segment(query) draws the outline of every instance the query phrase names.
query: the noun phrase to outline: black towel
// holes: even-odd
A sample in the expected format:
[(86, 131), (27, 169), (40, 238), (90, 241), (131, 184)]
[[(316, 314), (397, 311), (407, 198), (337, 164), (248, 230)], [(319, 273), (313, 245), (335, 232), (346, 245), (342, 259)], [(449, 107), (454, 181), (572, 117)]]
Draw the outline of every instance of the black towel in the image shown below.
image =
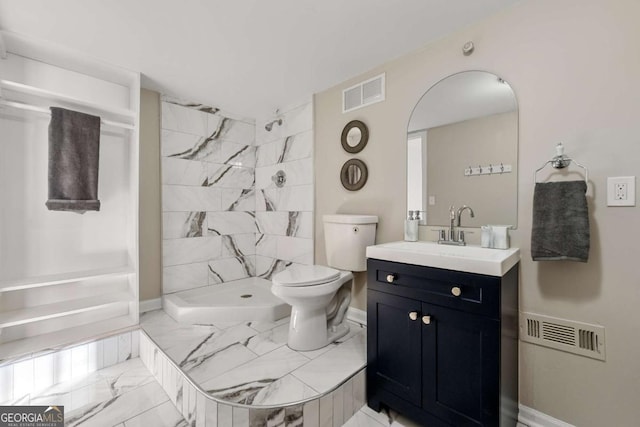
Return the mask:
[(533, 220), (531, 246), (531, 254), (534, 261), (563, 260), (587, 262), (589, 253), (590, 237), (588, 210), (586, 195), (587, 186), (585, 181), (565, 181), (561, 182), (535, 183), (533, 210)]
[(90, 115), (57, 107), (51, 107), (51, 119), (49, 127), (48, 189), (48, 200), (45, 204), (49, 210), (83, 212), (89, 210), (99, 211), (101, 206), (97, 196), (98, 184), (99, 150), (100, 130), (100, 117)]

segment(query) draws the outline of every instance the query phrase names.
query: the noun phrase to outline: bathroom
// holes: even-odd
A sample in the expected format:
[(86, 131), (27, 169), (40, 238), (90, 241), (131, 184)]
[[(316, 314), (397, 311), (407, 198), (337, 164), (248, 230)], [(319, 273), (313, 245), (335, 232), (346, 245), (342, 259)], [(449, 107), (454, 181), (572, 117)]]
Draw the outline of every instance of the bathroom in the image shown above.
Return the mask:
[[(640, 90), (634, 79), (640, 74), (640, 61), (635, 43), (640, 37), (636, 23), (640, 6), (635, 0), (558, 2), (523, 0), (420, 44), (410, 51), (395, 51), (384, 60), (368, 64), (311, 92), (270, 100), (262, 113), (241, 105), (218, 105), (219, 100), (186, 90), (171, 94), (185, 100), (222, 108), (235, 123), (253, 125), (256, 139), (248, 145), (229, 137), (230, 146), (250, 145), (261, 165), (256, 164), (254, 203), (225, 224), (242, 227), (243, 212), (255, 212), (256, 220), (238, 232), (234, 228), (218, 237), (221, 249), (223, 236), (239, 236), (233, 243), (252, 262), (253, 276), (265, 275), (276, 262), (326, 265), (323, 215), (356, 213), (378, 216), (376, 244), (403, 240), (403, 222), (406, 216), (406, 151), (401, 144), (406, 139), (407, 123), (417, 102), (429, 88), (445, 77), (467, 70), (486, 70), (503, 78), (512, 88), (518, 101), (517, 228), (510, 230), (511, 246), (520, 249), (519, 310), (606, 327), (606, 359), (597, 360), (519, 340), (519, 423), (532, 426), (631, 426), (639, 424), (638, 387), (640, 345), (633, 339), (638, 318), (639, 280), (633, 265), (634, 241), (640, 230), (638, 207), (607, 207), (607, 177), (638, 175)], [(178, 264), (204, 268), (184, 275), (209, 286), (211, 263), (235, 262), (239, 257), (226, 253), (165, 263), (163, 241), (183, 238), (164, 234), (175, 229), (163, 221), (179, 210), (167, 206), (166, 186), (192, 184), (167, 183), (162, 140), (172, 129), (161, 109), (160, 82), (143, 80), (140, 107), (139, 199), (139, 273), (135, 293), (142, 319), (159, 306)], [(531, 261), (531, 248), (534, 172), (554, 154), (557, 142), (562, 142), (568, 154), (587, 167), (591, 246), (588, 263)], [(0, 29), (81, 49), (70, 29), (44, 27), (46, 8), (30, 10), (26, 2), (0, 1)], [(274, 211), (260, 207), (260, 193), (273, 191), (274, 158), (266, 153), (294, 134), (286, 170), (289, 186), (299, 190)], [(385, 73), (385, 100), (344, 114), (340, 104), (343, 90)], [(8, 363), (4, 356), (0, 368), (0, 402), (10, 401), (25, 382), (33, 381), (33, 368)], [(354, 119), (367, 125), (370, 140), (360, 153), (348, 154), (339, 143), (344, 126)], [(339, 180), (342, 164), (356, 156), (368, 166), (367, 184), (357, 191), (346, 191)], [(363, 320), (367, 297), (366, 274), (356, 272), (348, 315), (354, 325)], [(116, 53), (126, 41), (115, 37), (109, 49), (84, 54), (149, 75), (154, 70), (134, 68), (137, 52), (119, 60)], [(132, 333), (115, 339), (134, 360), (140, 349), (140, 335)], [(101, 330), (86, 351), (90, 354), (113, 343), (114, 337)], [(385, 422), (368, 411), (357, 411), (352, 425), (376, 425)], [(243, 247), (244, 234), (264, 234), (263, 246)], [(151, 405), (173, 414), (169, 399), (154, 394)], [(264, 81), (250, 85), (258, 103), (263, 101)], [(438, 236), (427, 227), (420, 227), (420, 240), (437, 240)], [(480, 228), (474, 228), (467, 238), (470, 245), (480, 245)], [(18, 255), (2, 244), (3, 266)], [(224, 270), (240, 281), (246, 274), (234, 267)], [(241, 194), (244, 185), (223, 187), (232, 195)], [(138, 372), (139, 386), (152, 388), (143, 372)], [(464, 55), (462, 47), (471, 40), (476, 48), (470, 55)], [(12, 230), (3, 209), (2, 233)], [(296, 233), (286, 233), (290, 219), (295, 217)], [(114, 425), (128, 422), (136, 414), (122, 415)], [(329, 425), (345, 425), (348, 420), (332, 417)], [(2, 155), (2, 168), (8, 170), (11, 159)], [(472, 205), (479, 223), (486, 224), (477, 208)], [(265, 125), (282, 117), (269, 133)], [(272, 55), (278, 59), (278, 45), (272, 45)], [(190, 211), (223, 211), (197, 207)], [(127, 250), (135, 251), (134, 244), (126, 243)], [(117, 352), (108, 358), (119, 360)]]

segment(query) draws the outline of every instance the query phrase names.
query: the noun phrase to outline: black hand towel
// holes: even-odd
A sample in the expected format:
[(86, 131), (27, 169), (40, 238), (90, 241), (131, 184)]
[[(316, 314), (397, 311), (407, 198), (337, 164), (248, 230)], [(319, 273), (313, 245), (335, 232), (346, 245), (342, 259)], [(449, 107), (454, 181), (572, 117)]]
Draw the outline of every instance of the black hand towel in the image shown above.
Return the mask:
[(586, 195), (587, 186), (585, 181), (565, 181), (561, 182), (535, 183), (533, 210), (533, 221), (531, 245), (531, 253), (534, 261), (565, 260), (587, 262), (589, 253), (590, 237), (588, 210)]
[(57, 107), (51, 107), (51, 119), (49, 127), (48, 192), (48, 200), (45, 204), (49, 210), (83, 212), (89, 210), (100, 211), (100, 202), (97, 197), (98, 183), (100, 125), (100, 117), (90, 115)]

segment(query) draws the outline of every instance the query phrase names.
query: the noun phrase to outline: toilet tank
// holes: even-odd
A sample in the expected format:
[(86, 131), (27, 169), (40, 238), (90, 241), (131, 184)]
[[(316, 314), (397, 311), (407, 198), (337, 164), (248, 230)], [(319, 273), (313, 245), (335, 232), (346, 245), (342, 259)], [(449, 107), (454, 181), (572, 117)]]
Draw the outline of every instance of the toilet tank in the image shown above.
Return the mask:
[(323, 217), (325, 240), (325, 247), (327, 262), (328, 266), (342, 270), (351, 271), (366, 271), (366, 247), (375, 244), (375, 237), (378, 220), (378, 216), (368, 215), (337, 214), (333, 215), (324, 215)]

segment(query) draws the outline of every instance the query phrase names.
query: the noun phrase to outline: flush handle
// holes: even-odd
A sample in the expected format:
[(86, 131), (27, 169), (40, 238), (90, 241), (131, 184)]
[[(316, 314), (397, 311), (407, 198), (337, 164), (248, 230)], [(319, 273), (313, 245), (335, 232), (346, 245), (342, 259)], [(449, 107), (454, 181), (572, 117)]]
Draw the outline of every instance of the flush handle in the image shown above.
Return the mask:
[(455, 286), (451, 288), (451, 292), (455, 297), (459, 297), (461, 294), (461, 288), (457, 286)]
[(426, 315), (422, 316), (422, 322), (427, 325), (429, 325), (431, 322), (431, 317), (429, 315)]
[(396, 278), (396, 275), (394, 274), (388, 274), (386, 277), (387, 282), (389, 283), (393, 283)]
[(418, 312), (414, 311), (413, 311), (409, 313), (409, 317), (412, 321), (416, 321), (418, 317)]

